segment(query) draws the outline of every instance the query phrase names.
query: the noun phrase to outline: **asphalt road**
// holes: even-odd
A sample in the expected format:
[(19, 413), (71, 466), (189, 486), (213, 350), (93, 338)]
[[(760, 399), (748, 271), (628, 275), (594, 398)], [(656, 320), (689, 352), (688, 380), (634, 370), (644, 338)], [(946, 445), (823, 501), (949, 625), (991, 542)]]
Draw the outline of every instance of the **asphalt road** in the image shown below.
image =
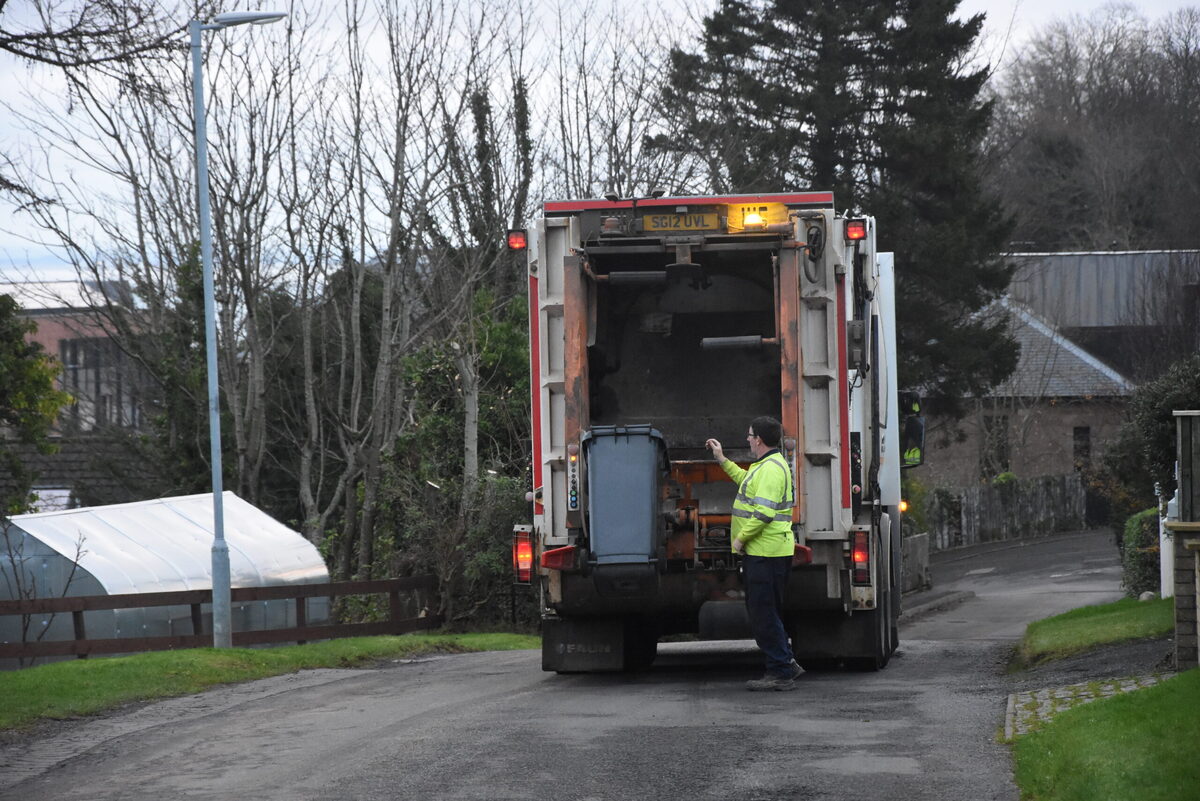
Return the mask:
[(968, 589), (975, 596), (952, 608), (902, 623), (902, 649), (885, 670), (875, 673), (809, 672), (794, 693), (748, 694), (741, 682), (761, 672), (752, 643), (665, 643), (652, 670), (638, 675), (561, 676), (542, 673), (537, 652), (459, 655), (396, 663), (374, 670), (309, 672), (246, 684), (63, 726), (47, 736), (0, 748), (0, 799), (620, 799), (934, 799), (938, 801), (1017, 799), (1007, 747), (996, 743), (1008, 691), (999, 670), (1026, 621), (1119, 596), (1117, 556), (1109, 535), (1089, 533), (937, 557), (933, 569), (937, 593)]

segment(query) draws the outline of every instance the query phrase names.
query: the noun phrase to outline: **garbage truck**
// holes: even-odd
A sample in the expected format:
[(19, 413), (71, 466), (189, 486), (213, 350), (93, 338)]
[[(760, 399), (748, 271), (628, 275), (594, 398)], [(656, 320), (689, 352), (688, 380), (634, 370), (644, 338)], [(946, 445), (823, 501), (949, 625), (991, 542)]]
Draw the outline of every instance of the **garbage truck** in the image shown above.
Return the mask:
[(785, 601), (785, 624), (801, 665), (883, 668), (897, 647), (901, 563), (900, 476), (902, 461), (918, 464), (924, 435), (918, 399), (897, 389), (893, 257), (877, 251), (874, 218), (836, 212), (832, 192), (810, 192), (670, 197), (659, 191), (643, 197), (544, 202), (541, 216), (529, 228), (508, 231), (508, 247), (527, 252), (532, 425), (531, 520), (514, 528), (512, 550), (515, 581), (536, 587), (542, 614), (542, 667), (549, 672), (640, 670), (653, 662), (660, 638), (684, 633), (715, 640), (750, 637), (737, 554), (730, 549), (731, 508), (737, 488), (704, 445), (710, 437), (722, 441), (726, 456), (745, 468), (753, 459), (744, 440), (750, 420), (766, 414), (782, 422), (781, 452), (792, 467), (796, 502), (791, 516), (796, 543)]

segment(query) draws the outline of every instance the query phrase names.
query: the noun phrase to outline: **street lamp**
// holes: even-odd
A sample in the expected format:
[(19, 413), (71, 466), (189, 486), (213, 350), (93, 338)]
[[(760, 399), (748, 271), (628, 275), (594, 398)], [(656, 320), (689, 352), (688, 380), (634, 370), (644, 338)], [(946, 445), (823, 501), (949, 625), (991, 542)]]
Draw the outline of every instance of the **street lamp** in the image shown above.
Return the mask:
[(203, 62), (201, 52), (201, 31), (218, 30), (241, 24), (268, 24), (284, 19), (288, 14), (269, 12), (229, 12), (216, 15), (210, 24), (195, 19), (189, 23), (190, 43), (193, 68), (193, 87), (195, 148), (206, 337), (209, 419), (214, 520), (214, 540), (212, 549), (213, 645), (217, 648), (232, 647), (232, 631), (229, 550), (224, 536), (222, 472), (216, 346), (215, 295), (212, 256), (204, 96), (203, 91)]

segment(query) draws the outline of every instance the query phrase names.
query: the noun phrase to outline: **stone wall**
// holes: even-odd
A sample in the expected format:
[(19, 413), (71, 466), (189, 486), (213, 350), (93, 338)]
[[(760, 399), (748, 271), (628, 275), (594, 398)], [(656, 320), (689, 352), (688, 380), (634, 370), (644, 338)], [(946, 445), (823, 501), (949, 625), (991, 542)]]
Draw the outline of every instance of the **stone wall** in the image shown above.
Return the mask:
[(985, 448), (984, 417), (1007, 417), (1008, 469), (1020, 477), (1064, 474), (1075, 471), (1077, 461), (1075, 433), (1076, 427), (1086, 427), (1089, 433), (1090, 451), (1086, 464), (1095, 465), (1103, 451), (1103, 444), (1116, 438), (1124, 419), (1123, 403), (1114, 400), (1052, 399), (1016, 409), (998, 406), (977, 410), (959, 422), (930, 416), (927, 423), (925, 464), (905, 472), (928, 486), (961, 486), (996, 477), (994, 469), (985, 475), (982, 467)]
[(929, 558), (929, 550), (930, 540), (928, 534), (917, 534), (902, 538), (902, 576), (901, 581), (903, 593), (913, 592), (929, 588), (932, 584), (930, 575)]
[(1072, 474), (1017, 480), (998, 485), (985, 485), (955, 490), (938, 489), (927, 496), (924, 510), (930, 539), (930, 550), (937, 551), (989, 542), (1018, 539), (1086, 528), (1085, 511), (1085, 489), (1080, 475)]

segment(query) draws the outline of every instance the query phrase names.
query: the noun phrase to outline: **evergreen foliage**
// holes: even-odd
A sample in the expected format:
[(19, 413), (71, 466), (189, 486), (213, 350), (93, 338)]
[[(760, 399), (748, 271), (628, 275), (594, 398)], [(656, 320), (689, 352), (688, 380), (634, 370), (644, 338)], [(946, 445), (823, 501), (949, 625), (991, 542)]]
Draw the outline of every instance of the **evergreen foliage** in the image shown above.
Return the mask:
[[(45, 354), (40, 344), (26, 341), (26, 335), (36, 330), (36, 324), (19, 316), (19, 305), (10, 295), (0, 295), (0, 427), (8, 430), (18, 442), (35, 446), (42, 453), (53, 453), (54, 446), (47, 437), (59, 412), (70, 400), (69, 396), (56, 388), (57, 366), (54, 360)], [(29, 472), (4, 437), (0, 437), (0, 467), (8, 471), (10, 479), (6, 483), (4, 497), (0, 497), (0, 514), (12, 514), (26, 511), (31, 500), (30, 493), (35, 476)]]
[(1093, 488), (1103, 493), (1110, 500), (1110, 524), (1119, 536), (1127, 518), (1154, 501), (1154, 489), (1157, 484), (1169, 499), (1175, 487), (1176, 425), (1173, 411), (1200, 408), (1200, 354), (1173, 364), (1160, 378), (1137, 387), (1130, 401), (1130, 418), (1122, 427), (1118, 437), (1105, 453), (1101, 470), (1093, 482)]
[[(406, 377), (416, 399), (412, 422), (386, 458), (382, 527), (389, 534), (378, 543), (377, 556), (385, 572), (395, 575), (434, 572), (439, 578), (441, 611), (449, 625), (501, 623), (508, 619), (511, 581), (511, 533), (514, 525), (528, 518), (527, 423), (529, 388), (524, 299), (515, 299), (493, 316), (484, 312), (492, 306), (491, 294), (482, 290), (476, 298), (474, 314), (479, 323), (481, 381), (479, 431), (481, 476), (468, 484), (464, 466), (464, 400), (453, 347), (447, 343), (431, 344), (406, 361)], [(518, 618), (527, 625), (537, 618), (528, 593), (520, 595)]]
[(1136, 598), (1143, 592), (1158, 592), (1160, 580), (1159, 532), (1159, 519), (1157, 507), (1152, 507), (1129, 517), (1125, 525), (1122, 553), (1122, 585), (1127, 595)]
[(901, 383), (924, 392), (932, 411), (962, 414), (964, 397), (982, 394), (1009, 375), (1016, 365), (1018, 347), (1006, 334), (1006, 318), (979, 313), (1006, 289), (1012, 270), (996, 255), (1002, 251), (1011, 225), (996, 201), (985, 195), (978, 170), (980, 144), (991, 120), (991, 105), (979, 99), (987, 71), (962, 69), (983, 21), (979, 14), (963, 22), (952, 18), (958, 2), (901, 0), (866, 5), (832, 0), (801, 4), (772, 0), (724, 0), (706, 20), (698, 51), (674, 50), (664, 103), (679, 129), (654, 141), (657, 147), (705, 162), (712, 191), (779, 191), (831, 188), (840, 207), (875, 215), (880, 227), (880, 249), (896, 252), (898, 325)]
[(1177, 410), (1189, 410), (1200, 409), (1200, 354), (1173, 364), (1160, 378), (1140, 386), (1131, 399), (1130, 408), (1132, 424), (1138, 433), (1143, 461), (1151, 483), (1161, 485), (1168, 495), (1175, 489), (1174, 467), (1177, 447), (1177, 425), (1173, 412)]

